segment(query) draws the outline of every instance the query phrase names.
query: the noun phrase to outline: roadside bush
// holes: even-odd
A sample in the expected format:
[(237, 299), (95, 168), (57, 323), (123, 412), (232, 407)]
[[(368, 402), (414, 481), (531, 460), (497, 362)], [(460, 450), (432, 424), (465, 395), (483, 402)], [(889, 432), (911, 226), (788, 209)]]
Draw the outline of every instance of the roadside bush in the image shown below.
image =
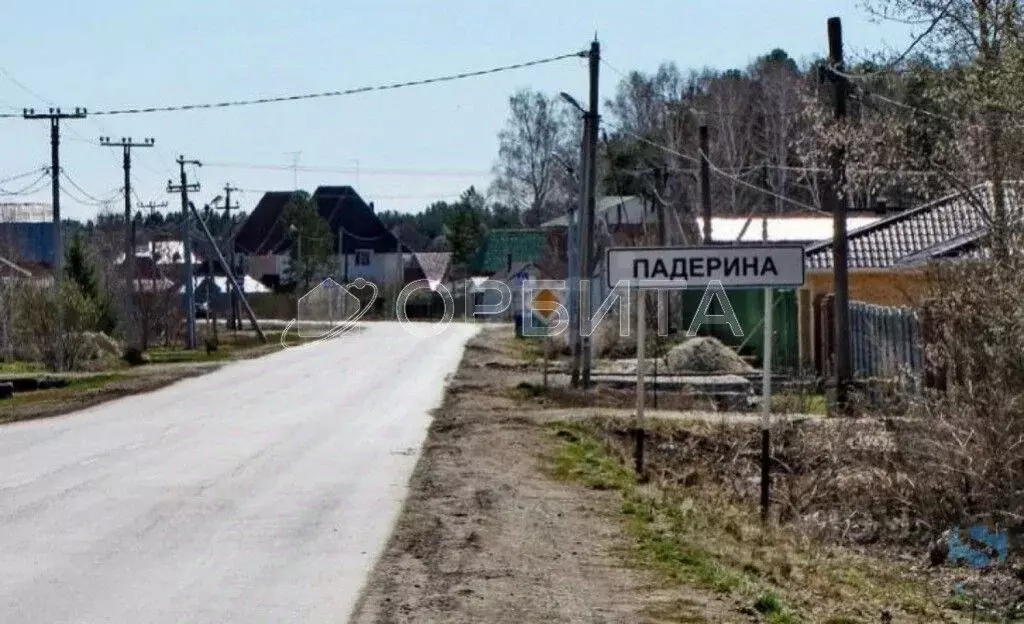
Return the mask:
[(76, 369), (95, 356), (97, 342), (87, 334), (96, 328), (101, 319), (100, 312), (95, 305), (74, 282), (63, 280), (56, 287), (28, 283), (18, 291), (16, 303), (16, 358), (32, 361), (39, 361), (52, 370), (59, 371)]

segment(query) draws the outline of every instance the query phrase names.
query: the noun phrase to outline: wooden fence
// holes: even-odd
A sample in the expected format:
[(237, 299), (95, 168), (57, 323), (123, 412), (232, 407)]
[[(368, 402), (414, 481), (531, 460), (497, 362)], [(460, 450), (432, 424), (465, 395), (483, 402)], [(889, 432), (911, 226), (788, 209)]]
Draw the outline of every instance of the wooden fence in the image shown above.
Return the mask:
[[(904, 375), (920, 378), (924, 369), (922, 351), (923, 338), (921, 316), (911, 308), (881, 306), (859, 302), (850, 302), (850, 341), (852, 374), (857, 378), (892, 378)], [(834, 373), (835, 334), (834, 327), (834, 296), (829, 295), (820, 297), (814, 302), (815, 330), (814, 368), (817, 374), (825, 376)]]

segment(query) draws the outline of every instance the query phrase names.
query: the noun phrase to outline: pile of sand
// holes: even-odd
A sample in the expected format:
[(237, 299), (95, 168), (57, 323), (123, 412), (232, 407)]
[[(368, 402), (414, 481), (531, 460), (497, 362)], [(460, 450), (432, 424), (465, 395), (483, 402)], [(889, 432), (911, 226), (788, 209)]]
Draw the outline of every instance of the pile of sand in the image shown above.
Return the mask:
[(713, 337), (694, 337), (670, 349), (666, 357), (669, 370), (675, 373), (707, 373), (738, 374), (750, 372), (755, 370), (734, 351)]

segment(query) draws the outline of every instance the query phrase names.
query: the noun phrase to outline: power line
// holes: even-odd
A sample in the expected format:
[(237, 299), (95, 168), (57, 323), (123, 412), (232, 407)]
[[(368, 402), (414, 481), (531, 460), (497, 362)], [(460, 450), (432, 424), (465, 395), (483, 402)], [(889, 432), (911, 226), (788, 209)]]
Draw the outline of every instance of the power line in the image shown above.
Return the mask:
[[(79, 192), (86, 197), (95, 202), (103, 203), (107, 203), (111, 201), (110, 199), (101, 199), (93, 195), (84, 189), (79, 185), (63, 170), (60, 173), (61, 177)], [(124, 187), (118, 187), (110, 192), (111, 195), (122, 190)]]
[[(731, 180), (736, 183), (761, 193), (813, 212), (825, 212), (817, 208), (755, 185), (725, 171), (724, 171), (708, 159), (706, 161), (711, 170), (723, 177)], [(645, 138), (641, 135), (619, 128), (611, 128), (628, 135), (635, 139), (671, 155), (679, 157), (700, 165), (700, 159), (683, 153)]]
[[(32, 172), (41, 174), (32, 182), (20, 189), (13, 191), (9, 191), (4, 189), (0, 189), (0, 195), (11, 196), (28, 195), (36, 192), (42, 189), (45, 184), (45, 182), (49, 177), (48, 169), (44, 168), (40, 171), (30, 172), (26, 175), (31, 175)], [(4, 181), (11, 181), (27, 176), (24, 174)], [(40, 185), (42, 181), (44, 184)]]
[(31, 175), (41, 173), (45, 175), (48, 169), (44, 166), (41, 166), (29, 171), (19, 174), (14, 175), (6, 178), (0, 179), (0, 184), (6, 183), (30, 176)]
[[(139, 114), (161, 112), (174, 112), (190, 110), (223, 108), (316, 99), (345, 96), (378, 91), (384, 91), (458, 80), (509, 71), (556, 62), (569, 58), (586, 56), (586, 52), (574, 52), (556, 56), (486, 69), (418, 80), (332, 91), (284, 96), (194, 104), (103, 110), (90, 112), (90, 115), (103, 116)], [(0, 113), (0, 117), (12, 117), (17, 115)]]
[(204, 162), (205, 167), (232, 169), (249, 169), (283, 171), (293, 171), (331, 173), (366, 174), (376, 175), (456, 177), (474, 177), (490, 175), (491, 171), (481, 170), (449, 170), (383, 169), (346, 168), (325, 166), (278, 165), (232, 162)]

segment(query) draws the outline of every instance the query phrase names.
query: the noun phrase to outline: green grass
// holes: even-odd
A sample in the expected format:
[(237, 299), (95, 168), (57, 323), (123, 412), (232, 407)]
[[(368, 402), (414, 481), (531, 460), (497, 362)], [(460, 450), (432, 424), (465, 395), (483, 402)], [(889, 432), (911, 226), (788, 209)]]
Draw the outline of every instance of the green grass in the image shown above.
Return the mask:
[(37, 363), (16, 361), (10, 361), (8, 362), (0, 362), (0, 374), (19, 374), (36, 372), (44, 370), (43, 366)]
[[(593, 489), (614, 490), (622, 494), (621, 513), (628, 534), (633, 540), (633, 556), (639, 564), (655, 569), (671, 580), (691, 585), (720, 594), (739, 595), (752, 602), (761, 593), (758, 581), (731, 567), (695, 537), (701, 526), (691, 505), (675, 504), (669, 499), (654, 495), (638, 484), (635, 474), (610, 454), (584, 424), (560, 422), (552, 425), (555, 434), (563, 441), (554, 460), (554, 473), (557, 478), (583, 484)], [(782, 617), (788, 613), (780, 608), (773, 617)], [(799, 620), (776, 619), (779, 623)]]
[(17, 393), (12, 397), (0, 403), (0, 408), (7, 406), (16, 406), (40, 402), (64, 400), (81, 394), (104, 389), (111, 384), (128, 379), (130, 377), (123, 373), (104, 373), (82, 377), (70, 378), (68, 385), (62, 388), (55, 388), (21, 393)]
[(790, 413), (796, 413), (828, 416), (827, 401), (825, 394), (809, 394), (803, 395), (782, 393), (772, 395), (772, 411), (779, 414)]
[(903, 612), (934, 621), (948, 621), (949, 612), (936, 613), (937, 606), (920, 580), (908, 577), (891, 562), (876, 560), (805, 541), (777, 527), (769, 534), (761, 530), (756, 511), (718, 500), (712, 492), (660, 487), (659, 483), (639, 484), (632, 470), (609, 451), (594, 423), (559, 423), (549, 425), (559, 442), (553, 461), (553, 477), (592, 488), (617, 492), (620, 496), (618, 513), (632, 544), (631, 557), (637, 565), (654, 570), (672, 582), (713, 592), (760, 612), (768, 623), (783, 624), (817, 621), (845, 622), (876, 621), (879, 606), (896, 606)]

